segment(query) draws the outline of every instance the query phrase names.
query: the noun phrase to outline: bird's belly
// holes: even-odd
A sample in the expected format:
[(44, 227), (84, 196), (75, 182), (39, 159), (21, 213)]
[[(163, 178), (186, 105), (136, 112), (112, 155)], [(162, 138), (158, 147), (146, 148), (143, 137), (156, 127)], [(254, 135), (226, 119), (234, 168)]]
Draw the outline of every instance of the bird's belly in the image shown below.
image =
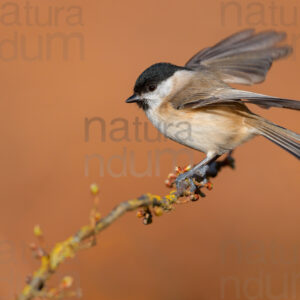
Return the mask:
[(221, 154), (233, 149), (252, 137), (254, 133), (252, 129), (245, 125), (242, 117), (238, 117), (222, 110), (220, 114), (215, 111), (201, 111), (189, 113), (178, 110), (171, 114), (161, 114), (148, 112), (147, 115), (149, 119), (157, 129), (169, 138), (177, 142), (192, 148), (206, 153), (213, 152)]

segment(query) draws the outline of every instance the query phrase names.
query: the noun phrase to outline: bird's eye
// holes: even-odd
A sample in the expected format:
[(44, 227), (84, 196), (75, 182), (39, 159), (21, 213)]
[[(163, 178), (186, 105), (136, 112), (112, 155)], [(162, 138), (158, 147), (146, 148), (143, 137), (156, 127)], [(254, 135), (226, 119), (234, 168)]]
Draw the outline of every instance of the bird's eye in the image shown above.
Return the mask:
[(150, 86), (149, 84), (148, 90), (149, 92), (153, 92), (156, 88), (156, 85), (152, 84)]

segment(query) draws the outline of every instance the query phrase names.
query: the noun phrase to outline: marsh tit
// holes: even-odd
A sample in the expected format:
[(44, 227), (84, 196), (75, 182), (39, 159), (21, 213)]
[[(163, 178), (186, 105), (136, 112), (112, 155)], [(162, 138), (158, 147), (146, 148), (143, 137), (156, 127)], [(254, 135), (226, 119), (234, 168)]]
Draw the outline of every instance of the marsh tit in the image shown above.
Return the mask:
[[(207, 157), (189, 171), (179, 176), (176, 181), (178, 191), (183, 191), (183, 182), (187, 180), (192, 184), (192, 177), (197, 176), (205, 177), (209, 164), (225, 153), (229, 153), (238, 146), (258, 135), (265, 137), (296, 157), (300, 160), (300, 135), (273, 123), (251, 112), (245, 104), (254, 104), (264, 108), (276, 107), (296, 110), (300, 110), (300, 101), (279, 98), (237, 89), (230, 87), (228, 83), (251, 85), (257, 83), (263, 82), (274, 60), (285, 57), (292, 52), (292, 48), (286, 45), (277, 45), (277, 43), (285, 39), (286, 34), (282, 32), (268, 31), (256, 33), (251, 28), (232, 35), (213, 46), (204, 49), (197, 53), (183, 66), (179, 66), (168, 63), (158, 63), (149, 67), (137, 78), (134, 88), (134, 94), (125, 101), (129, 103), (135, 103), (142, 108), (153, 125), (170, 139), (189, 147), (205, 153)], [(180, 134), (180, 124), (187, 124), (189, 128), (186, 135)]]

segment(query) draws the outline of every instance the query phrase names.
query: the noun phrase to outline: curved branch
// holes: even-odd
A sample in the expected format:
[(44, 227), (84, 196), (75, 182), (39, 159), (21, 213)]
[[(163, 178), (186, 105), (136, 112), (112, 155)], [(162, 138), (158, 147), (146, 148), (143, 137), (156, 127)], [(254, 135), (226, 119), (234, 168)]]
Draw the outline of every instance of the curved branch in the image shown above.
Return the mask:
[(127, 212), (142, 208), (149, 209), (149, 207), (160, 207), (165, 211), (169, 211), (172, 209), (172, 205), (177, 202), (177, 197), (175, 192), (171, 192), (168, 196), (162, 197), (156, 195), (148, 194), (143, 195), (135, 199), (124, 202), (121, 203), (117, 206), (106, 216), (97, 221), (94, 226), (90, 225), (83, 226), (78, 232), (69, 238), (67, 240), (57, 244), (48, 255), (44, 255), (41, 259), (41, 267), (34, 273), (30, 283), (27, 284), (17, 299), (20, 300), (28, 300), (32, 299), (40, 293), (46, 282), (57, 269), (62, 262), (67, 258), (73, 257), (78, 250), (80, 250), (83, 242), (93, 237), (110, 225), (120, 217)]
[[(95, 236), (127, 212), (136, 210), (142, 207), (143, 211), (139, 215), (144, 218), (144, 224), (150, 224), (152, 221), (152, 213), (159, 215), (164, 211), (169, 211), (173, 209), (174, 204), (181, 203), (185, 203), (179, 201), (176, 191), (172, 191), (167, 195), (163, 197), (150, 194), (145, 194), (135, 199), (123, 202), (118, 205), (106, 216), (89, 225), (84, 226), (72, 236), (66, 240), (56, 244), (49, 254), (42, 251), (40, 268), (34, 273), (30, 281), (25, 287), (17, 299), (20, 300), (31, 300), (38, 296), (46, 296), (43, 293), (44, 288), (47, 281), (64, 261), (65, 259), (74, 257), (77, 251), (78, 251), (84, 247), (83, 243), (89, 240), (95, 241)], [(213, 162), (209, 166), (208, 177), (215, 177), (224, 166), (234, 166), (232, 157), (228, 156), (222, 161)], [(207, 184), (201, 184), (203, 179), (198, 179), (198, 190), (192, 195), (188, 191), (188, 186), (186, 191), (185, 196), (191, 196), (189, 200), (197, 200), (199, 196), (204, 196), (203, 192), (200, 189), (204, 186), (208, 187)], [(171, 177), (173, 181), (177, 175), (172, 174)], [(170, 186), (170, 178), (168, 183)], [(92, 246), (93, 242), (89, 245)]]

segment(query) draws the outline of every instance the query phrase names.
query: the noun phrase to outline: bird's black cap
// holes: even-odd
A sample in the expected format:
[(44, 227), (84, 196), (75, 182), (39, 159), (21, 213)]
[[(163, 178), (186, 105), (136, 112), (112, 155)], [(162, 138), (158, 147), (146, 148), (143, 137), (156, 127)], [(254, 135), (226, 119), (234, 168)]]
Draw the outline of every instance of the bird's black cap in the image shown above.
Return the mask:
[(157, 63), (144, 70), (141, 74), (137, 79), (134, 88), (134, 93), (136, 94), (140, 94), (148, 91), (148, 87), (151, 85), (156, 85), (165, 80), (174, 74), (176, 71), (181, 70), (188, 70), (187, 68), (178, 66), (168, 63)]

